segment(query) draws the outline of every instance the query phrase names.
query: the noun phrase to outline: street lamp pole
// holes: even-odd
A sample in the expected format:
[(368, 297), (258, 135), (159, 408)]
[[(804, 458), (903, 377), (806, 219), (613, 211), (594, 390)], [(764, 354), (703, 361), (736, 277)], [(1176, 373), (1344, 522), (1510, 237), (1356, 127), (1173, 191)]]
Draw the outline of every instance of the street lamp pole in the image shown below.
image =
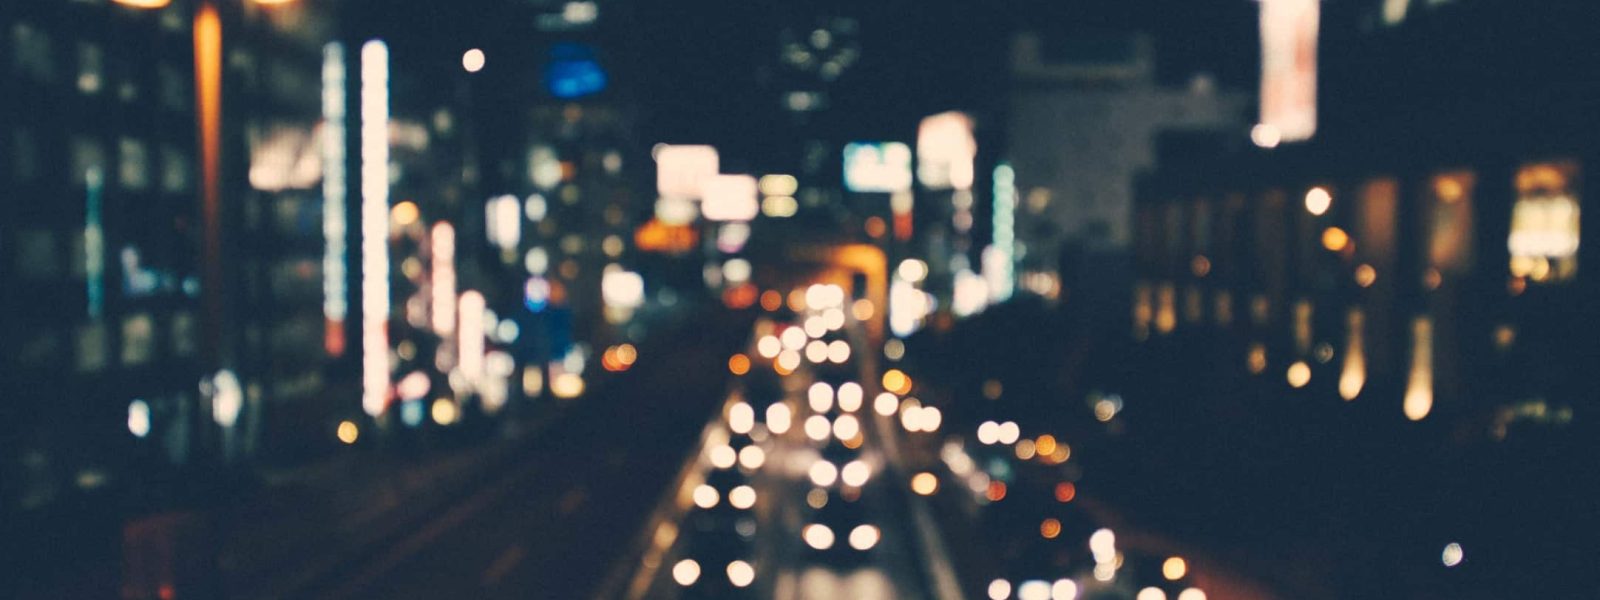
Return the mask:
[(226, 363), (228, 354), (222, 342), (226, 287), (223, 276), (222, 251), (221, 179), (222, 49), (222, 28), (217, 6), (213, 0), (200, 0), (194, 18), (193, 27), (197, 138), (201, 179), (200, 195), (202, 224), (201, 271), (204, 350), (211, 360)]

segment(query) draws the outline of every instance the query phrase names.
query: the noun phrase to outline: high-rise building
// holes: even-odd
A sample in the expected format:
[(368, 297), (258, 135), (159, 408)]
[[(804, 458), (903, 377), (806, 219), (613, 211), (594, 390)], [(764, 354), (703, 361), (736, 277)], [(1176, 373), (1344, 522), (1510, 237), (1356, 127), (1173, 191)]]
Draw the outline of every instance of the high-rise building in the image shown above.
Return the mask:
[(1249, 96), (1219, 88), (1211, 77), (1196, 74), (1186, 87), (1167, 87), (1156, 82), (1154, 46), (1147, 36), (1108, 32), (1082, 32), (1077, 34), (1045, 37), (1028, 32), (1013, 39), (1011, 69), (1014, 83), (1008, 117), (1008, 143), (1005, 155), (1015, 172), (1016, 224), (1021, 286), (1049, 296), (1059, 289), (1059, 257), (1064, 247), (1077, 246), (1088, 252), (1122, 255), (1129, 245), (1134, 178), (1139, 171), (1153, 167), (1156, 134), (1164, 130), (1244, 130)]
[[(131, 488), (159, 485), (170, 469), (229, 463), (257, 452), (271, 413), (284, 403), (309, 402), (320, 388), (321, 339), (321, 209), (316, 145), (321, 41), (327, 36), (319, 4), (268, 7), (245, 3), (202, 4), (178, 0), (155, 10), (108, 2), (13, 2), (0, 7), (1, 86), (8, 91), (0, 100), (0, 183), (8, 191), (7, 216), (0, 220), (0, 261), (6, 281), (0, 288), (0, 392), (11, 398), (0, 410), (0, 507), (9, 523), (32, 523), (69, 545), (79, 527), (63, 527), (46, 515), (73, 517), (65, 507), (93, 506)], [(59, 546), (42, 544), (37, 555), (47, 557)]]

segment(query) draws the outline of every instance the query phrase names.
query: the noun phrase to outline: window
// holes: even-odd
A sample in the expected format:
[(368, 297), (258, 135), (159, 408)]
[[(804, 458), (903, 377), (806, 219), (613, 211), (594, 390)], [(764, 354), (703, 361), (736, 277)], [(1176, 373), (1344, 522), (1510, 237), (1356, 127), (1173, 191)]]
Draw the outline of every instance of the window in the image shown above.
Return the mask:
[(78, 46), (78, 72), (76, 83), (78, 90), (85, 94), (96, 94), (102, 89), (104, 80), (104, 61), (103, 52), (99, 46), (90, 42), (79, 41)]
[(150, 183), (149, 168), (149, 158), (146, 144), (139, 140), (127, 137), (119, 139), (119, 149), (120, 159), (118, 172), (120, 185), (128, 190), (143, 190), (148, 188)]
[(1455, 171), (1436, 175), (1432, 181), (1426, 240), (1429, 265), (1441, 273), (1462, 273), (1470, 268), (1472, 256), (1472, 199), (1476, 178), (1471, 171)]
[(140, 86), (137, 80), (137, 72), (126, 57), (114, 57), (112, 61), (112, 71), (117, 79), (116, 90), (119, 100), (126, 103), (132, 103), (139, 99)]
[(47, 83), (53, 81), (55, 68), (52, 60), (51, 43), (49, 36), (26, 23), (16, 23), (12, 29), (13, 47), (15, 65), (20, 72), (38, 81)]
[(81, 372), (91, 372), (105, 369), (109, 358), (107, 348), (107, 333), (103, 322), (96, 321), (79, 327), (76, 333), (77, 356), (76, 367)]
[(104, 174), (107, 160), (104, 147), (98, 140), (85, 136), (79, 135), (73, 137), (71, 143), (71, 170), (69, 174), (69, 181), (75, 183), (86, 183), (90, 173)]
[(157, 67), (157, 76), (160, 93), (161, 103), (168, 110), (178, 112), (184, 111), (187, 107), (188, 87), (178, 69), (169, 64), (162, 64)]
[(190, 158), (175, 146), (163, 144), (160, 151), (162, 164), (161, 187), (163, 191), (171, 193), (182, 193), (190, 190)]
[(15, 238), (17, 263), (15, 272), (31, 278), (45, 279), (59, 275), (58, 251), (55, 236), (48, 229), (26, 229), (18, 232)]
[(171, 332), (172, 351), (173, 355), (181, 357), (192, 356), (197, 350), (196, 340), (197, 342), (196, 321), (193, 314), (187, 311), (180, 311), (172, 314), (170, 326)]
[(1579, 171), (1575, 162), (1530, 163), (1518, 170), (1515, 179), (1516, 200), (1513, 206), (1510, 231), (1507, 243), (1510, 254), (1511, 275), (1538, 283), (1562, 282), (1574, 278), (1577, 271), (1577, 252), (1580, 241), (1580, 207), (1577, 177)]
[(155, 347), (154, 339), (155, 327), (153, 318), (147, 313), (137, 313), (124, 318), (121, 325), (122, 329), (122, 338), (121, 361), (126, 365), (137, 365), (149, 362), (154, 353)]

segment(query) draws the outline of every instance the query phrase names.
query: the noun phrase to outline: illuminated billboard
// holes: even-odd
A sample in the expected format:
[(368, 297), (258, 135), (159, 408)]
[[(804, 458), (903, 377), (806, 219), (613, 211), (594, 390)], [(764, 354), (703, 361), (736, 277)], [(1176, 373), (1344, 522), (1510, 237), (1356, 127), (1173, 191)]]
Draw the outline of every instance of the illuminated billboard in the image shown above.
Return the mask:
[(1510, 268), (1512, 276), (1525, 277), (1538, 283), (1564, 281), (1573, 278), (1577, 270), (1577, 254), (1580, 242), (1580, 208), (1577, 182), (1578, 167), (1575, 161), (1525, 164), (1517, 172), (1514, 183), (1517, 195), (1513, 208), (1507, 245), (1510, 252)]
[(872, 192), (889, 193), (910, 188), (912, 183), (912, 152), (906, 144), (898, 142), (856, 142), (845, 145), (843, 153), (845, 187), (852, 192)]
[(701, 205), (701, 214), (709, 221), (748, 221), (754, 219), (759, 211), (758, 186), (757, 179), (749, 175), (717, 175), (706, 180), (703, 186), (703, 197)]
[(719, 171), (719, 157), (715, 148), (705, 145), (663, 145), (657, 146), (654, 156), (657, 163), (658, 192), (662, 197), (681, 198), (700, 198), (705, 181), (717, 175)]
[(964, 113), (951, 111), (934, 115), (924, 118), (919, 125), (916, 147), (917, 161), (917, 180), (929, 189), (970, 189), (974, 180), (974, 163), (977, 151), (972, 118)]
[(1259, 135), (1273, 141), (1292, 142), (1310, 139), (1316, 130), (1316, 72), (1320, 0), (1262, 0), (1259, 26), (1262, 50)]

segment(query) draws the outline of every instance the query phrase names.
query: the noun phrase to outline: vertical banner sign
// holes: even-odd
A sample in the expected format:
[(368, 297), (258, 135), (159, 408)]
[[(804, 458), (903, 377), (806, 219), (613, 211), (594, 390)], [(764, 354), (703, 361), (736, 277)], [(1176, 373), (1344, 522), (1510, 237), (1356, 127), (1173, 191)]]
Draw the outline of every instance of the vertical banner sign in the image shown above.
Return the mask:
[(1316, 128), (1316, 94), (1317, 55), (1320, 0), (1261, 0), (1260, 31), (1262, 50), (1262, 63), (1260, 101), (1260, 125), (1277, 133), (1284, 142), (1304, 141), (1312, 137)]
[(323, 115), (322, 148), (323, 184), (323, 229), (324, 239), (323, 280), (325, 325), (325, 349), (329, 356), (343, 356), (345, 345), (344, 324), (348, 309), (346, 286), (346, 193), (345, 150), (346, 122), (346, 74), (343, 45), (333, 41), (324, 47), (322, 111)]
[(387, 327), (390, 307), (388, 239), (389, 233), (389, 76), (387, 47), (383, 41), (375, 40), (364, 43), (361, 58), (361, 181), (362, 194), (361, 215), (363, 374), (363, 410), (374, 418), (383, 413), (388, 404), (390, 373)]

